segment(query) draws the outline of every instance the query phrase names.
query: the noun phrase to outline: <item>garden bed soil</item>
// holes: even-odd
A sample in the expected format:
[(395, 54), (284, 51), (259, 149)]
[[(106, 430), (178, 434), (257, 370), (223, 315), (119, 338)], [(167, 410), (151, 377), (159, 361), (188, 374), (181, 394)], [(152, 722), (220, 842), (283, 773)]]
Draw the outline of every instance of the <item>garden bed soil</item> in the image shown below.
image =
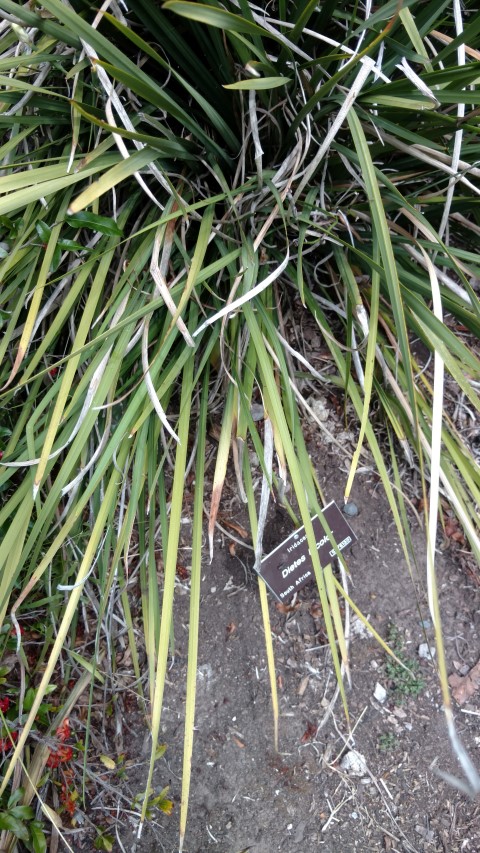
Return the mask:
[[(351, 596), (383, 637), (394, 636), (405, 656), (416, 668), (415, 681), (406, 688), (376, 641), (353, 618), (350, 645), (351, 687), (346, 687), (350, 719), (349, 728), (340, 698), (325, 723), (326, 711), (336, 684), (314, 583), (303, 588), (293, 609), (270, 603), (280, 708), (279, 751), (275, 751), (270, 693), (257, 580), (252, 571), (253, 553), (237, 544), (233, 550), (227, 537), (218, 532), (212, 564), (205, 555), (202, 577), (197, 706), (188, 825), (184, 853), (278, 853), (405, 851), (412, 853), (478, 853), (480, 849), (480, 804), (452, 787), (438, 773), (445, 772), (462, 777), (448, 740), (435, 661), (419, 657), (419, 646), (434, 640), (424, 587), (425, 567), (424, 533), (414, 521), (413, 551), (418, 563), (413, 579), (409, 574), (386, 500), (374, 474), (366, 470), (356, 478), (354, 496), (360, 513), (351, 522), (359, 539), (348, 554)], [(156, 811), (138, 839), (134, 817), (123, 805), (144, 789), (150, 748), (147, 725), (130, 703), (123, 734), (126, 753), (125, 778), (121, 784), (121, 801), (103, 800), (103, 815), (117, 839), (113, 850), (141, 853), (177, 853), (188, 635), (188, 581), (179, 579), (175, 602), (175, 656), (168, 674), (161, 725), (161, 739), (168, 746), (164, 757), (156, 763), (155, 789), (168, 785), (174, 808), (170, 817)], [(449, 673), (466, 673), (479, 658), (479, 602), (476, 570), (463, 549), (440, 537), (437, 546), (438, 583)], [(342, 504), (343, 464), (336, 449), (326, 452), (313, 447), (316, 468), (324, 495)], [(454, 703), (457, 730), (478, 766), (480, 694), (475, 692), (461, 708)], [(273, 506), (267, 530), (266, 551), (291, 533), (292, 523), (283, 509)], [(246, 517), (233, 489), (226, 486), (221, 512), (225, 518), (242, 525)], [(352, 749), (361, 756), (357, 776), (345, 772), (343, 758)], [(91, 849), (91, 839), (71, 835), (75, 851)]]

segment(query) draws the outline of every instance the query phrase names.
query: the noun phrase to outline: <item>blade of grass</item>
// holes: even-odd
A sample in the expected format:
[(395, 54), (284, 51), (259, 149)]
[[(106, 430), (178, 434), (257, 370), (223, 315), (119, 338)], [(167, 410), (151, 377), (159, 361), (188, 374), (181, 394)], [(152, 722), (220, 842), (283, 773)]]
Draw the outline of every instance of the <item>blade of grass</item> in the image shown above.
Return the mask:
[(188, 658), (186, 688), (185, 721), (185, 729), (180, 817), (179, 853), (182, 853), (186, 829), (191, 776), (191, 766), (193, 749), (198, 651), (198, 635), (200, 612), (200, 599), (202, 556), (204, 478), (205, 466), (206, 432), (208, 408), (208, 395), (209, 373), (208, 367), (204, 372), (197, 433), (198, 439), (196, 458), (194, 508), (193, 512), (192, 547)]
[(159, 736), (162, 706), (167, 664), (169, 642), (172, 619), (174, 589), (180, 531), (185, 472), (187, 456), (194, 369), (193, 353), (189, 350), (189, 355), (183, 370), (179, 420), (177, 429), (179, 438), (175, 458), (174, 477), (172, 491), (169, 532), (164, 571), (164, 583), (155, 683), (151, 712), (151, 726), (152, 748), (140, 819), (139, 834), (145, 821), (152, 784), (155, 761), (155, 753)]
[(370, 210), (384, 268), (386, 280), (398, 337), (400, 350), (404, 365), (409, 401), (415, 418), (415, 395), (413, 381), (410, 366), (410, 353), (405, 319), (396, 267), (394, 254), (379, 187), (375, 174), (368, 144), (361, 124), (354, 110), (348, 112), (348, 122), (354, 141), (368, 195)]
[(102, 174), (102, 176), (94, 182), (78, 196), (73, 201), (68, 210), (68, 214), (72, 215), (91, 205), (95, 201), (132, 175), (139, 171), (143, 167), (153, 162), (157, 156), (157, 152), (145, 146), (144, 148), (131, 154), (127, 160), (123, 160), (115, 166)]
[[(365, 436), (366, 427), (370, 414), (370, 407), (373, 385), (378, 335), (377, 334), (380, 290), (380, 277), (375, 269), (372, 273), (372, 284), (370, 298), (370, 311), (368, 319), (362, 301), (356, 303), (355, 310), (358, 319), (365, 317), (362, 323), (362, 328), (368, 337), (365, 361), (364, 389), (364, 402), (359, 435), (351, 463), (344, 494), (344, 500), (346, 504), (349, 499)], [(348, 274), (345, 258), (340, 252), (336, 252), (337, 261), (341, 273)], [(379, 263), (379, 256), (378, 245), (375, 241), (374, 248), (374, 263)], [(360, 293), (356, 299), (360, 298)]]
[(210, 561), (213, 559), (213, 539), (215, 528), (215, 524), (217, 516), (226, 475), (228, 461), (232, 439), (234, 392), (234, 387), (231, 383), (228, 388), (222, 420), (222, 425), (218, 444), (218, 448), (213, 483), (208, 525), (208, 534)]

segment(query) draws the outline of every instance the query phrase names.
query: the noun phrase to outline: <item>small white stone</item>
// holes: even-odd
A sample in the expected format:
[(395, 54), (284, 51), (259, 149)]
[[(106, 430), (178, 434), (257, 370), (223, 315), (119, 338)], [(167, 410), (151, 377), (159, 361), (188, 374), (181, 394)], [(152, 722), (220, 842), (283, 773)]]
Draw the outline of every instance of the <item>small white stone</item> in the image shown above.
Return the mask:
[(256, 423), (264, 418), (264, 405), (256, 403), (252, 403), (250, 411), (252, 418)]
[(367, 766), (365, 757), (362, 754), (355, 750), (351, 750), (344, 755), (340, 763), (341, 769), (349, 775), (351, 776), (364, 777), (367, 773)]
[(361, 619), (357, 617), (352, 619), (350, 627), (350, 635), (358, 637), (361, 639), (365, 639), (373, 636)]
[(421, 643), (418, 649), (418, 654), (421, 659), (430, 660), (434, 657), (436, 652), (435, 648), (431, 646), (427, 643)]
[(322, 398), (318, 398), (314, 399), (310, 398), (308, 402), (314, 414), (319, 421), (323, 422), (327, 421), (329, 416), (329, 412), (327, 408), (325, 400), (322, 400)]
[(393, 713), (397, 719), (406, 719), (407, 715), (407, 714), (403, 708), (399, 707), (396, 707), (393, 709)]
[(198, 667), (197, 672), (197, 678), (199, 683), (203, 682), (207, 683), (211, 681), (213, 677), (213, 670), (211, 665), (209, 663), (203, 664)]
[(378, 702), (383, 704), (386, 700), (387, 696), (387, 692), (385, 688), (381, 684), (377, 682), (375, 686), (374, 697)]

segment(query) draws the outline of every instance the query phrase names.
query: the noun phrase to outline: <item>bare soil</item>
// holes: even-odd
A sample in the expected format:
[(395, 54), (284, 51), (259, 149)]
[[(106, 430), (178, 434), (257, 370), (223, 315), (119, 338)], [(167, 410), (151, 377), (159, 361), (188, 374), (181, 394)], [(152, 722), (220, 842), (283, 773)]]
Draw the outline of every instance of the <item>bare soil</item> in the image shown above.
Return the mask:
[[(280, 707), (279, 753), (274, 751), (272, 713), (257, 581), (251, 569), (253, 553), (237, 545), (232, 557), (228, 539), (219, 532), (212, 564), (205, 558), (202, 588), (197, 707), (188, 829), (184, 853), (244, 853), (285, 853), (403, 851), (410, 853), (480, 852), (480, 805), (444, 781), (439, 771), (462, 777), (448, 740), (435, 662), (418, 656), (420, 644), (434, 640), (422, 579), (425, 575), (424, 536), (417, 524), (412, 547), (419, 566), (413, 579), (409, 575), (389, 508), (374, 475), (367, 470), (357, 476), (354, 495), (360, 514), (350, 521), (359, 539), (348, 555), (351, 596), (383, 637), (396, 634), (404, 655), (418, 667), (412, 696), (388, 667), (386, 654), (353, 618), (350, 645), (351, 688), (347, 686), (350, 726), (339, 699), (325, 718), (336, 684), (314, 584), (303, 588), (293, 608), (279, 607), (270, 599)], [(144, 788), (150, 746), (147, 726), (133, 707), (125, 718), (126, 778), (120, 783), (117, 801), (101, 798), (105, 819), (115, 825), (116, 851), (177, 853), (183, 741), (184, 698), (188, 636), (188, 582), (179, 578), (175, 606), (175, 657), (170, 668), (162, 718), (162, 739), (168, 747), (164, 758), (158, 761), (154, 780), (157, 790), (168, 784), (175, 806), (171, 817), (156, 812), (138, 840), (133, 816), (125, 805)], [(465, 570), (468, 558), (460, 549), (463, 565), (441, 536), (437, 544), (438, 581), (449, 672), (467, 672), (479, 658), (479, 601), (475, 567)], [(341, 505), (345, 475), (341, 458), (334, 447), (326, 451), (311, 445), (322, 490)], [(458, 730), (474, 761), (478, 764), (480, 700), (476, 693), (455, 713)], [(273, 507), (264, 550), (272, 548), (291, 532), (293, 526), (283, 509)], [(221, 512), (237, 524), (245, 521), (235, 491), (226, 489)], [(351, 749), (364, 756), (357, 777), (342, 769), (342, 759)], [(87, 836), (70, 836), (75, 850), (93, 850)], [(377, 683), (387, 691), (383, 702), (374, 697)]]

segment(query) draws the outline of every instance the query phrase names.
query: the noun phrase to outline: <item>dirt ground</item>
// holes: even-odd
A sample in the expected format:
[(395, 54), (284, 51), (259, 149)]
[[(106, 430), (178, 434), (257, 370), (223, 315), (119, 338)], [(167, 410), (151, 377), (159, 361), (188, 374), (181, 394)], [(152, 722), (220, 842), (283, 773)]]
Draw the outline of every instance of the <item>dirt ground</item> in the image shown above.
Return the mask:
[[(213, 564), (205, 558), (202, 586), (197, 708), (189, 820), (184, 849), (187, 853), (245, 853), (285, 853), (403, 851), (410, 853), (480, 852), (480, 806), (442, 780), (437, 770), (462, 776), (448, 741), (435, 662), (419, 656), (419, 645), (434, 639), (422, 581), (410, 579), (387, 503), (373, 473), (365, 470), (356, 477), (354, 496), (360, 514), (350, 521), (359, 539), (347, 555), (352, 597), (382, 636), (391, 638), (416, 670), (414, 682), (402, 682), (402, 671), (388, 666), (385, 653), (354, 617), (350, 642), (351, 686), (347, 691), (350, 714), (350, 730), (339, 699), (325, 723), (326, 710), (336, 686), (314, 584), (302, 589), (295, 607), (284, 613), (269, 599), (279, 689), (280, 717), (279, 753), (274, 751), (272, 714), (257, 581), (251, 570), (253, 553), (237, 545), (232, 557), (227, 537), (218, 532)], [(150, 747), (146, 725), (135, 711), (125, 720), (126, 774), (110, 813), (117, 839), (113, 851), (177, 853), (183, 738), (184, 697), (188, 638), (188, 581), (179, 579), (175, 607), (175, 654), (164, 699), (162, 739), (168, 746), (165, 757), (156, 763), (155, 788), (168, 785), (175, 804), (171, 817), (157, 812), (137, 840), (132, 812), (125, 806), (144, 786)], [(479, 658), (479, 600), (475, 572), (466, 572), (439, 536), (437, 554), (443, 624), (449, 672), (466, 673)], [(346, 468), (335, 448), (325, 451), (314, 448), (315, 464), (324, 495), (341, 503)], [(454, 707), (458, 732), (478, 766), (480, 700), (474, 692), (469, 701)], [(293, 528), (284, 510), (273, 507), (265, 550), (275, 547)], [(237, 523), (245, 521), (234, 489), (226, 487), (221, 512)], [(413, 540), (421, 578), (425, 574), (422, 531), (417, 527)], [(344, 768), (345, 753), (354, 750), (362, 755), (355, 776)], [(69, 837), (76, 851), (93, 849), (84, 835)], [(108, 814), (103, 797), (100, 807)]]

